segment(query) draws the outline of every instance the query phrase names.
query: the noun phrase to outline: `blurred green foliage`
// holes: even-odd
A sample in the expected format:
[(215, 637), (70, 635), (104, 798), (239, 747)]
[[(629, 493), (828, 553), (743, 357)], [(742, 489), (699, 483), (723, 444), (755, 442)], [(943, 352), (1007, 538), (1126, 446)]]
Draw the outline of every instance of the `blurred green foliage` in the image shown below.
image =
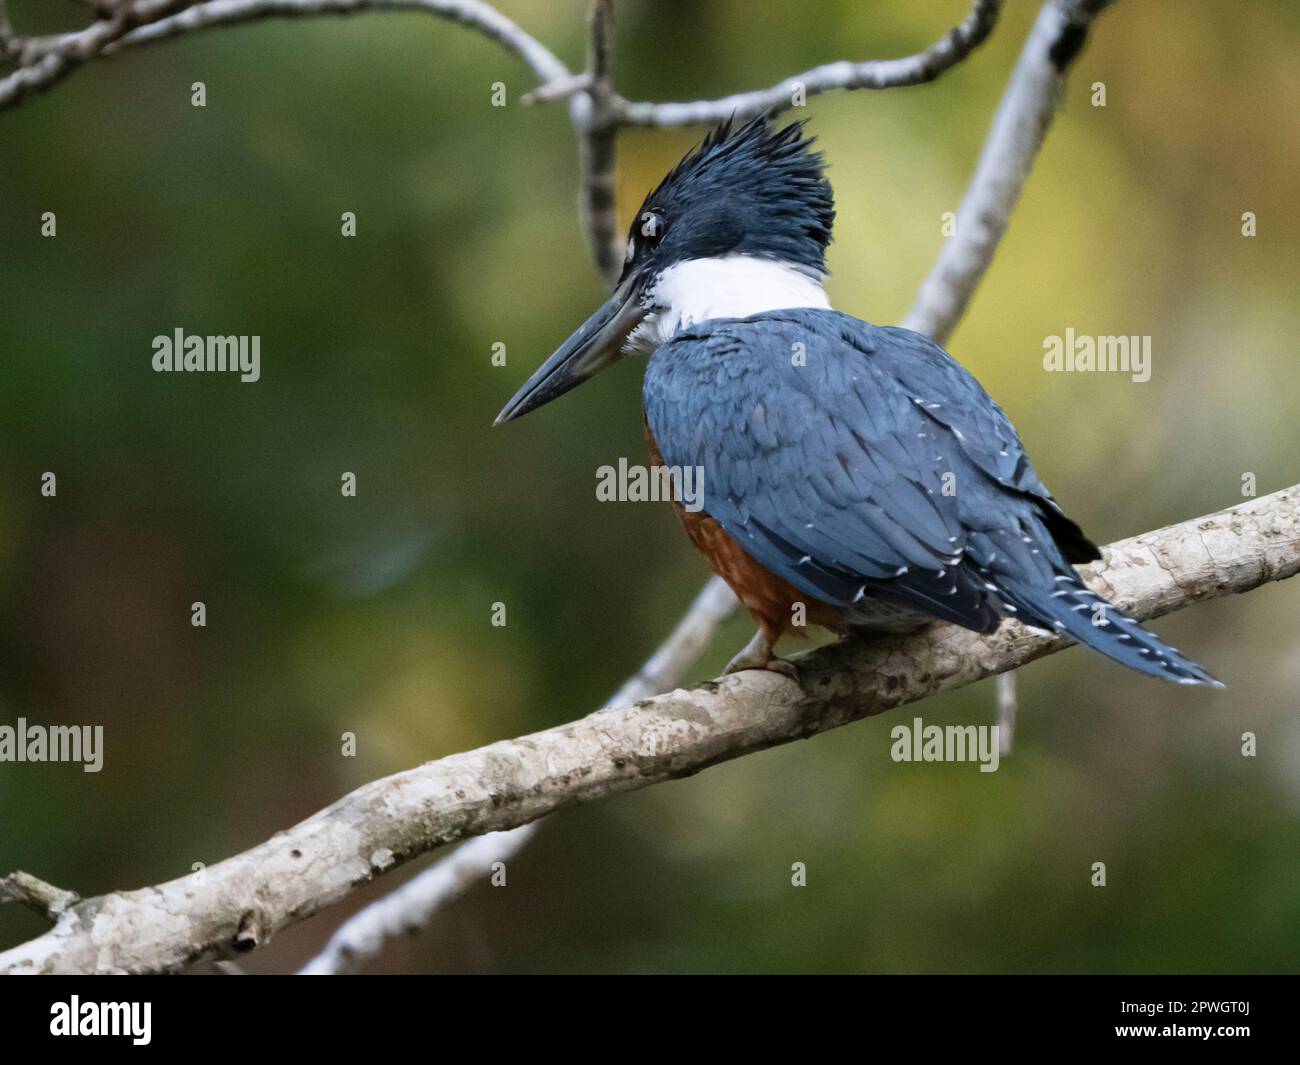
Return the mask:
[[(665, 635), (707, 574), (664, 505), (596, 503), (594, 468), (642, 453), (637, 365), (632, 360), (520, 424), (489, 428), (503, 400), (603, 295), (576, 222), (576, 154), (562, 108), (517, 106), (531, 82), (522, 63), (476, 35), (424, 16), (386, 15), (271, 23), (210, 32), (94, 64), (0, 118), (0, 722), (103, 723), (107, 765), (97, 776), (66, 765), (0, 765), (0, 872), (20, 867), (86, 894), (166, 880), (250, 846), (378, 774), (578, 717), (599, 704)], [(990, 721), (991, 684), (554, 819), (511, 868), (508, 889), (477, 888), (373, 968), (392, 971), (989, 971), (1294, 970), (1300, 946), (1300, 634), (1294, 585), (1202, 605), (1157, 627), (1229, 683), (1226, 694), (1167, 688), (1074, 650), (1024, 669), (1016, 750), (997, 773), (889, 761), (889, 729), (898, 721)], [(1263, 493), (1297, 481), (1300, 429), (1297, 191), (1300, 9), (1277, 4), (1121, 0), (1099, 23), (992, 270), (950, 346), (1009, 412), (1057, 498), (1101, 542), (1233, 504), (1251, 472)], [(839, 308), (879, 323), (899, 320), (937, 252), (1037, 4), (1013, 0), (992, 40), (956, 71), (921, 89), (815, 97), (807, 109), (831, 165), (839, 212), (830, 295)], [(913, 53), (961, 17), (966, 3), (623, 2), (619, 2), (619, 88), (631, 98), (688, 99), (765, 85), (822, 61)], [(262, 336), (262, 381), (152, 373), (150, 338), (173, 330)], [(1081, 333), (1153, 335), (1153, 380), (1043, 373), (1042, 338), (1071, 326)], [(623, 215), (702, 132), (632, 130), (621, 137), (618, 193)], [(281, 971), (305, 960), (344, 913), (393, 885), (404, 871), (279, 938), (248, 967)], [(500, 5), (574, 65), (582, 54), (583, 3)], [(75, 5), (11, 0), (20, 30), (69, 29), (85, 17)], [(750, 633), (736, 618), (693, 675), (712, 676)], [(0, 909), (0, 947), (37, 933), (35, 916)], [(488, 106), (493, 81), (508, 84), (511, 106)], [(58, 472), (57, 499), (38, 494), (44, 470)], [(340, 237), (341, 212), (357, 212), (359, 236)], [(1109, 887), (1089, 886), (1092, 862), (1107, 862)], [(340, 496), (342, 471), (358, 473), (358, 498)], [(189, 626), (194, 600), (208, 603), (208, 628)], [(1259, 734), (1259, 757), (1241, 757), (1242, 732)], [(1257, 213), (1259, 236), (1241, 237), (1241, 212)], [(808, 864), (808, 887), (789, 886), (794, 861)], [(39, 235), (44, 211), (57, 213), (58, 238)], [(206, 82), (207, 108), (190, 106), (191, 83)], [(357, 757), (339, 757), (343, 732), (358, 735)], [(508, 626), (488, 624), (496, 600), (508, 604)], [(1107, 84), (1107, 107), (1089, 105), (1096, 81)], [(491, 366), (493, 343), (506, 344), (508, 366)]]

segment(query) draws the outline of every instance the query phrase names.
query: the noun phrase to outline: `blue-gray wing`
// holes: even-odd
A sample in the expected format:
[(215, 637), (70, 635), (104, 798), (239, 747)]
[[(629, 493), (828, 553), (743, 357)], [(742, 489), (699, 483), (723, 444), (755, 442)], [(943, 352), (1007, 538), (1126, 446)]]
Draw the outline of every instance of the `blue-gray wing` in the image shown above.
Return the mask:
[(1036, 473), (1009, 418), (970, 373), (928, 337), (900, 327), (872, 327), (851, 318), (859, 327), (858, 332), (874, 343), (874, 356), (912, 399), (934, 421), (947, 427), (959, 440), (965, 453), (984, 473), (1004, 487), (1027, 496), (1068, 562), (1083, 563), (1101, 558), (1100, 551), (1061, 510)]
[(836, 312), (800, 309), (706, 323), (682, 332), (654, 353), (647, 368), (643, 395), (647, 422), (667, 465), (702, 468), (703, 508), (759, 562), (810, 596), (848, 608), (867, 597), (880, 598), (985, 632), (994, 629), (1007, 606), (997, 592), (999, 571), (1049, 573), (1063, 561), (1041, 514), (1054, 508), (1005, 416), (960, 365), (916, 333), (877, 328)]

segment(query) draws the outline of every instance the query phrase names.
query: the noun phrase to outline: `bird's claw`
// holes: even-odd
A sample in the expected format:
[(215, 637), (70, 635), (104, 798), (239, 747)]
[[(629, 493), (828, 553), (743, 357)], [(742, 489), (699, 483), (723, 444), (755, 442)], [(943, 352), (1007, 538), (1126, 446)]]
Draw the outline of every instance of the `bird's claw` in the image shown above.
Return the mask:
[(763, 657), (749, 655), (743, 652), (732, 659), (724, 671), (725, 675), (748, 670), (764, 670), (781, 674), (798, 683), (800, 679), (799, 671), (795, 664), (785, 659), (770, 655)]
[(767, 670), (779, 673), (791, 679), (797, 684), (800, 682), (800, 674), (797, 666), (789, 660), (777, 657), (772, 657), (765, 666)]

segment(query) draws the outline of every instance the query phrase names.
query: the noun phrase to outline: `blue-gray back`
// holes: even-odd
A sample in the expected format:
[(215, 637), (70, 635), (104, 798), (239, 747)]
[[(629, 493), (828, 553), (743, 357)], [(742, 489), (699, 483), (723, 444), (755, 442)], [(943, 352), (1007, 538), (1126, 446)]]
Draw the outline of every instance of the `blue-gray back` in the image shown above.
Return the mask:
[(1097, 558), (1096, 548), (1063, 516), (1035, 472), (1010, 421), (969, 373), (929, 339), (908, 330), (873, 326), (837, 311), (795, 309), (703, 323), (682, 331), (651, 355), (643, 385), (647, 422), (667, 465), (703, 467), (704, 509), (759, 561), (812, 597), (848, 607), (867, 596), (878, 597), (983, 631), (993, 630), (1006, 609), (998, 587), (1006, 581), (1051, 581), (1053, 573), (1070, 573), (1068, 562)]

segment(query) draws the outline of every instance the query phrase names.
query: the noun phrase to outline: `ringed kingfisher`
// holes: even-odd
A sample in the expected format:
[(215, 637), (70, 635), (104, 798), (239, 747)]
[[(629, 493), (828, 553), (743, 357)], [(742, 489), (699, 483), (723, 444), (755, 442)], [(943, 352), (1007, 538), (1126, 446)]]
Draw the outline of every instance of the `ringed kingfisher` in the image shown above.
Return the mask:
[(611, 296), (523, 385), (495, 421), (506, 422), (551, 401), (629, 352), (649, 353), (643, 384), (644, 429), (654, 465), (702, 471), (702, 507), (675, 506), (687, 535), (759, 624), (754, 638), (728, 665), (728, 672), (757, 668), (798, 676), (772, 649), (804, 606), (803, 620), (842, 633), (855, 629), (911, 631), (939, 618), (987, 635), (1009, 616), (1034, 629), (1068, 636), (1141, 673), (1185, 684), (1221, 685), (1204, 670), (1087, 588), (1071, 565), (1100, 559), (1100, 551), (1062, 511), (1033, 469), (1011, 421), (970, 373), (931, 339), (904, 328), (873, 325), (830, 308), (823, 286), (835, 207), (823, 160), (798, 121), (777, 130), (767, 115), (745, 123), (723, 122), (647, 196), (631, 227), (624, 268)]

